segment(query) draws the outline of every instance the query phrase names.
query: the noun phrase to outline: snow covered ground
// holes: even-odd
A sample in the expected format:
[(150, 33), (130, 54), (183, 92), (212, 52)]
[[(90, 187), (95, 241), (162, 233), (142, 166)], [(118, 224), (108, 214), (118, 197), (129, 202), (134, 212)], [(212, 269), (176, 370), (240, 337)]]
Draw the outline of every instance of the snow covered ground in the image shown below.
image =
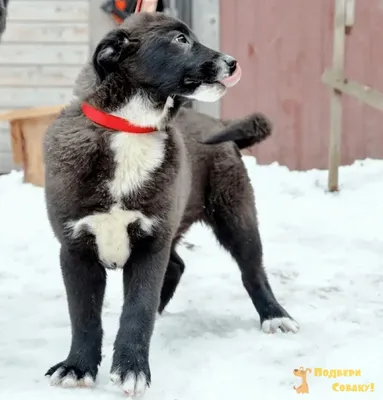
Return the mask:
[[(281, 302), (301, 325), (300, 333), (266, 335), (260, 331), (258, 317), (241, 283), (238, 268), (226, 253), (218, 247), (209, 230), (196, 225), (186, 239), (196, 246), (193, 250), (183, 246), (180, 252), (187, 264), (187, 269), (175, 298), (170, 304), (166, 314), (157, 321), (151, 351), (152, 386), (144, 400), (254, 400), (260, 398), (275, 400), (300, 398), (293, 388), (301, 383), (292, 370), (302, 366), (313, 370), (307, 376), (310, 392), (307, 398), (362, 398), (383, 399), (383, 345), (383, 161), (366, 160), (340, 170), (342, 190), (339, 194), (326, 193), (326, 171), (291, 172), (281, 166), (256, 166), (252, 158), (245, 158), (255, 188), (266, 264), (274, 291)], [(5, 400), (120, 399), (125, 396), (109, 384), (108, 373), (121, 304), (121, 273), (110, 273), (104, 315), (104, 357), (96, 389), (62, 389), (49, 386), (44, 374), (51, 365), (65, 358), (69, 347), (70, 331), (65, 295), (58, 263), (58, 246), (52, 235), (46, 218), (42, 189), (23, 184), (20, 172), (0, 177), (0, 398)], [(360, 370), (362, 376), (329, 378), (314, 376), (314, 368)], [(355, 385), (375, 383), (374, 392), (334, 392), (331, 386), (335, 383)]]

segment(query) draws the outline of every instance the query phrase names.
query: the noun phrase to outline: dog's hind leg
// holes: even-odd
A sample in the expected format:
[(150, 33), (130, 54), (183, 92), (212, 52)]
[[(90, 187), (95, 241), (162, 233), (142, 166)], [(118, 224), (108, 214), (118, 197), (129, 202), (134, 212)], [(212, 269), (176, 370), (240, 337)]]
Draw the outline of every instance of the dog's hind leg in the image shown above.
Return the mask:
[(207, 219), (221, 245), (228, 250), (236, 261), (240, 269), (243, 283), (260, 317), (262, 329), (266, 332), (275, 332), (278, 328), (284, 332), (297, 332), (299, 329), (298, 325), (276, 299), (273, 293), (263, 266), (262, 244), (258, 227), (253, 193), (246, 170), (242, 162), (235, 161), (224, 155), (221, 159), (218, 155), (211, 171), (210, 184), (211, 189), (206, 198), (206, 209)]
[(177, 287), (179, 283), (185, 268), (185, 265), (181, 257), (179, 256), (174, 247), (173, 247), (171, 252), (169, 261), (165, 275), (160, 298), (160, 303), (158, 311), (161, 314), (173, 296)]
[(60, 256), (61, 268), (67, 295), (72, 331), (72, 341), (69, 354), (66, 360), (55, 365), (48, 370), (46, 375), (50, 377), (51, 384), (67, 387), (93, 386), (101, 359), (102, 334), (101, 314), (106, 282), (106, 272), (93, 255), (81, 254), (61, 247)]

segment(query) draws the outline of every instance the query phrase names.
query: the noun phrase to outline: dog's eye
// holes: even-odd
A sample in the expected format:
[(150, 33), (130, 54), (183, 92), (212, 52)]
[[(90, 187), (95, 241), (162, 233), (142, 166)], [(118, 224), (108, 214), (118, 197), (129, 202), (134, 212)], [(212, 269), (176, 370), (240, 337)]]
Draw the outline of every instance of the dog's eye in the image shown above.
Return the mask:
[(176, 41), (182, 43), (188, 43), (188, 41), (185, 35), (181, 34), (175, 38)]

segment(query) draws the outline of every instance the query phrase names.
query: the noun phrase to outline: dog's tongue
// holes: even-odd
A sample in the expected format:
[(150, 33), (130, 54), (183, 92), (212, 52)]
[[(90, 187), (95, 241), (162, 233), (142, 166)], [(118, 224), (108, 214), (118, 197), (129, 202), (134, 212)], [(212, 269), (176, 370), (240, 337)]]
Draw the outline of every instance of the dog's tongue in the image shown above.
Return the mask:
[(227, 88), (231, 87), (235, 85), (239, 82), (241, 78), (242, 72), (241, 68), (239, 64), (238, 63), (236, 69), (232, 75), (220, 80), (220, 83), (227, 87)]

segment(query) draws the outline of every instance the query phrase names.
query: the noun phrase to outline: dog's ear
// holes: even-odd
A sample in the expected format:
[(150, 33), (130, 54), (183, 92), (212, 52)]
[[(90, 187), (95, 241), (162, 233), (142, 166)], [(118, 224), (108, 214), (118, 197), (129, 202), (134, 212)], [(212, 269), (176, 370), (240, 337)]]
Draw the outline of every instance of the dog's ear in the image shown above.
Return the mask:
[(119, 63), (135, 52), (138, 47), (138, 41), (130, 39), (127, 32), (119, 29), (110, 32), (104, 37), (98, 45), (94, 53), (92, 62), (96, 73), (101, 83), (109, 74), (117, 71)]

